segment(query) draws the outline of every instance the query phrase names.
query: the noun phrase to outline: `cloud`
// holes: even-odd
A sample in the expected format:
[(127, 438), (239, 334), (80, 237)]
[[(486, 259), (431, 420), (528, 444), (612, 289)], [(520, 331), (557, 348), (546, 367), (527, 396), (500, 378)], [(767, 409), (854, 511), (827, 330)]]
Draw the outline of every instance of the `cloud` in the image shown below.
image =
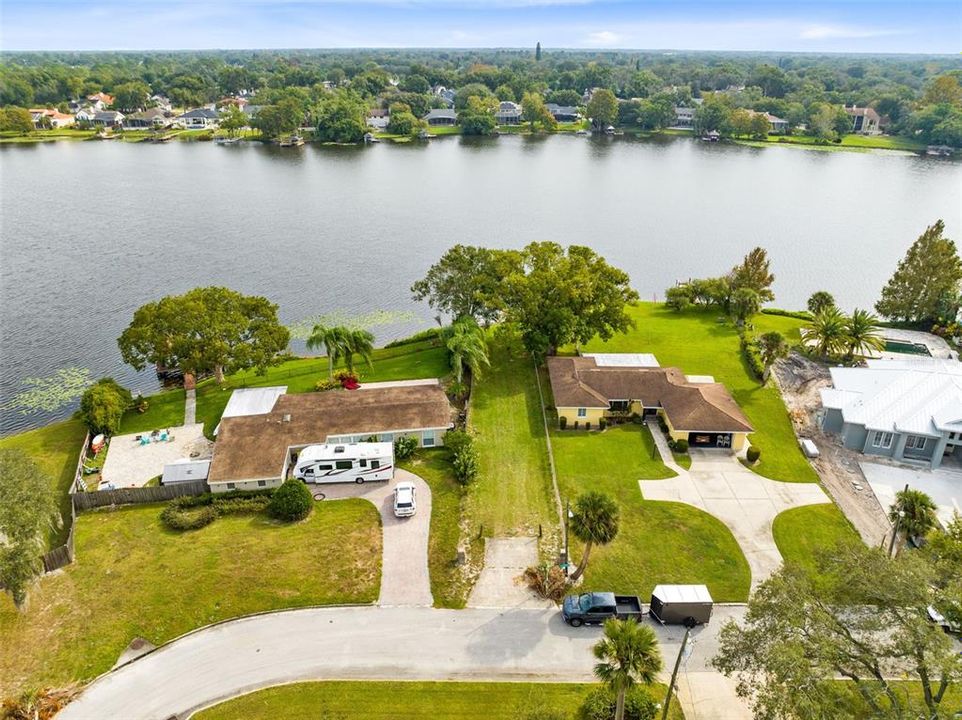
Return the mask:
[(622, 36), (613, 32), (605, 30), (605, 31), (590, 32), (582, 44), (590, 46), (613, 47), (623, 40)]
[(874, 38), (904, 34), (905, 31), (891, 29), (869, 28), (835, 25), (811, 25), (802, 28), (799, 34), (800, 38), (806, 40), (847, 39)]

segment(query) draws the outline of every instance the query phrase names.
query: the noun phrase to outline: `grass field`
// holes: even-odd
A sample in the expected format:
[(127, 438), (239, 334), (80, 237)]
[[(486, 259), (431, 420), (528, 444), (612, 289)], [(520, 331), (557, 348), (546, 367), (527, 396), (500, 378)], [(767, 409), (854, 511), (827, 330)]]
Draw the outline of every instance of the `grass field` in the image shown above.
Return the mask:
[(800, 329), (809, 322), (799, 318), (761, 313), (752, 318), (751, 322), (754, 327), (754, 332), (759, 335), (769, 332), (780, 332), (789, 344), (801, 344)]
[(475, 382), (472, 394), (469, 424), (475, 433), (480, 457), (479, 477), (470, 488), (466, 506), (473, 533), (482, 524), (486, 536), (537, 534), (539, 525), (556, 532), (558, 521), (553, 502), (544, 427), (533, 362), (515, 337), (496, 331), (491, 337), (489, 351), (491, 364)]
[[(268, 369), (265, 375), (258, 375), (252, 371), (241, 372), (227, 377), (224, 385), (219, 385), (212, 378), (197, 384), (197, 420), (205, 424), (205, 432), (210, 437), (220, 418), (233, 390), (237, 388), (279, 385), (287, 386), (289, 394), (312, 391), (317, 381), (328, 377), (328, 366), (326, 357), (294, 359)], [(393, 347), (376, 349), (373, 354), (373, 368), (361, 363), (356, 366), (362, 381), (375, 382), (381, 381), (443, 377), (450, 372), (445, 349), (433, 339)], [(335, 369), (343, 368), (343, 363), (337, 363)]]
[(381, 532), (379, 512), (367, 501), (357, 499), (317, 504), (307, 521), (288, 525), (277, 524), (262, 514), (226, 516), (200, 530), (177, 534), (164, 528), (158, 518), (163, 505), (144, 505), (87, 513), (78, 518), (75, 533), (77, 560), (59, 573), (42, 578), (30, 594), (27, 612), (18, 613), (5, 593), (0, 598), (0, 698), (43, 685), (57, 685), (90, 678), (110, 668), (130, 641), (139, 636), (158, 644), (205, 624), (259, 611), (334, 603), (373, 602), (378, 596), (380, 582)]
[(147, 398), (148, 406), (146, 413), (140, 413), (133, 409), (127, 411), (124, 415), (120, 429), (120, 434), (127, 434), (151, 431), (157, 429), (164, 429), (183, 425), (185, 408), (185, 392), (182, 387), (158, 393)]
[(87, 431), (79, 420), (72, 419), (51, 424), (44, 427), (10, 436), (0, 439), (0, 448), (15, 448), (23, 450), (50, 478), (64, 522), (60, 526), (52, 527), (48, 533), (47, 546), (51, 548), (61, 545), (65, 542), (69, 531), (70, 503), (68, 492), (74, 477), (81, 449)]
[[(431, 489), (432, 508), (429, 543), (429, 568), (432, 593), (435, 607), (460, 609), (464, 607), (473, 584), (466, 579), (455, 562), (461, 533), (460, 528), (461, 514), (465, 493), (454, 477), (450, 464), (450, 452), (442, 448), (431, 450), (421, 450), (412, 460), (400, 462), (400, 466), (416, 474), (427, 482)], [(468, 560), (479, 563), (483, 557), (483, 541), (474, 534), (467, 548)]]
[[(745, 601), (749, 592), (750, 574), (747, 562), (729, 530), (717, 519), (693, 507), (678, 503), (647, 501), (642, 498), (638, 480), (672, 477), (673, 473), (658, 460), (652, 460), (653, 441), (647, 427), (631, 424), (609, 427), (605, 432), (552, 431), (552, 444), (562, 499), (573, 501), (578, 494), (591, 490), (603, 491), (617, 500), (621, 513), (619, 534), (609, 546), (593, 548), (583, 586), (585, 590), (611, 591), (648, 597), (656, 583), (705, 583), (716, 601)], [(581, 546), (572, 535), (570, 555), (574, 564), (581, 560)]]
[(912, 139), (894, 136), (869, 136), (850, 134), (843, 136), (841, 143), (828, 142), (824, 143), (812, 136), (799, 135), (783, 136), (771, 135), (765, 140), (734, 139), (737, 143), (755, 146), (788, 145), (800, 145), (819, 150), (861, 150), (878, 149), (920, 152), (925, 150), (926, 145)]
[(779, 514), (775, 519), (773, 525), (773, 533), (776, 544), (786, 563), (797, 563), (809, 570), (814, 570), (815, 552), (820, 549), (832, 549), (839, 541), (846, 540), (858, 541), (859, 536), (849, 522), (834, 504), (819, 504), (790, 509)]
[[(696, 308), (679, 314), (656, 303), (639, 303), (628, 310), (637, 325), (627, 333), (617, 335), (608, 342), (593, 340), (584, 350), (599, 352), (649, 352), (654, 354), (662, 366), (678, 366), (684, 373), (711, 375), (726, 386), (754, 426), (755, 431), (750, 437), (752, 443), (761, 450), (761, 459), (752, 469), (762, 475), (777, 480), (796, 482), (816, 482), (817, 476), (800, 451), (788, 414), (776, 387), (762, 387), (750, 375), (740, 355), (738, 337), (731, 323), (720, 321), (720, 313), (715, 309)], [(757, 326), (788, 327), (792, 318), (760, 315), (755, 318)]]
[[(323, 720), (358, 718), (365, 720), (517, 720), (536, 708), (564, 712), (564, 717), (573, 718), (585, 695), (596, 686), (591, 684), (545, 683), (411, 682), (381, 682), (334, 681), (299, 683), (261, 690), (223, 703), (195, 715), (196, 720), (273, 720), (277, 718), (319, 718)], [(658, 703), (663, 700), (667, 688), (656, 683), (649, 690)], [(672, 702), (669, 720), (683, 720), (683, 714), (676, 703)]]

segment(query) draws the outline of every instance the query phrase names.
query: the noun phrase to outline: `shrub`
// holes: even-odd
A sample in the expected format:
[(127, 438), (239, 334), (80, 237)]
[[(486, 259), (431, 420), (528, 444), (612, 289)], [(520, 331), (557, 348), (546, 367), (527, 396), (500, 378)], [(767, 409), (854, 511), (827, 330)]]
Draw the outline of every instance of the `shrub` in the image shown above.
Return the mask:
[(341, 383), (339, 380), (331, 378), (323, 378), (315, 384), (314, 390), (319, 392), (331, 390), (341, 387)]
[(167, 505), (162, 512), (160, 518), (164, 525), (173, 530), (180, 531), (196, 530), (211, 524), (218, 516), (217, 510), (210, 504), (203, 505), (187, 504), (181, 504), (177, 501), (185, 498), (178, 498)]
[(628, 419), (635, 424), (642, 424), (644, 420), (640, 414), (632, 412)]
[(585, 428), (586, 430), (590, 430), (591, 428), (591, 423), (590, 421), (586, 421), (585, 424)]
[(750, 337), (745, 332), (740, 332), (740, 348), (744, 359), (754, 377), (759, 380), (763, 379), (765, 374), (765, 366), (760, 354), (757, 343), (754, 338)]
[(687, 286), (683, 285), (669, 288), (665, 291), (665, 306), (679, 312), (684, 310), (692, 304), (691, 289)]
[(477, 477), (478, 471), (478, 453), (471, 445), (462, 447), (455, 455), (452, 464), (455, 476), (458, 482), (463, 486), (469, 485)]
[(579, 429), (580, 424), (578, 420), (576, 420), (574, 424), (574, 429), (577, 430)]
[(289, 479), (273, 492), (267, 507), (268, 513), (274, 518), (289, 522), (300, 520), (308, 516), (313, 506), (313, 499), (310, 491), (304, 483), (296, 479)]
[(658, 419), (658, 424), (660, 429), (663, 434), (667, 434), (669, 432), (667, 423), (660, 415)]
[(273, 489), (252, 491), (232, 491), (221, 494), (204, 493), (200, 495), (180, 497), (170, 501), (161, 514), (160, 519), (170, 529), (181, 531), (198, 529), (209, 524), (221, 515), (262, 512), (267, 509)]
[[(599, 687), (588, 693), (580, 708), (577, 715), (578, 720), (613, 720), (615, 714), (616, 698), (614, 693), (603, 687)], [(624, 720), (653, 720), (656, 716), (658, 706), (645, 689), (637, 686), (628, 690), (626, 694)]]
[(544, 563), (529, 567), (524, 571), (523, 577), (528, 587), (540, 597), (558, 602), (564, 598), (567, 590), (567, 579), (561, 567)]
[(599, 430), (603, 430), (606, 428), (607, 424), (607, 420), (603, 417), (599, 419), (598, 427), (599, 425)]
[(80, 403), (80, 415), (87, 428), (94, 434), (102, 433), (108, 435), (113, 435), (119, 430), (124, 412), (133, 405), (133, 399), (130, 391), (120, 385), (111, 378), (103, 378), (90, 387), (83, 393)]
[(567, 426), (567, 417), (565, 416), (560, 416), (559, 419), (559, 425), (561, 430), (565, 430)]
[(804, 320), (811, 320), (813, 316), (811, 312), (803, 311), (794, 311), (775, 308), (763, 308), (760, 313), (770, 315), (787, 317)]
[(455, 455), (459, 454), (463, 449), (472, 447), (474, 438), (470, 433), (464, 430), (449, 430), (444, 436), (444, 445)]
[(405, 460), (412, 457), (418, 446), (418, 439), (412, 436), (407, 435), (398, 437), (394, 442), (394, 451), (396, 460)]
[(395, 340), (387, 343), (384, 347), (390, 348), (417, 343), (428, 340), (438, 340), (439, 329), (432, 328), (420, 331), (408, 337)]
[(748, 462), (753, 463), (757, 462), (760, 457), (760, 450), (754, 446), (750, 446), (746, 452), (746, 458)]
[(149, 406), (149, 402), (144, 398), (142, 394), (139, 394), (133, 403), (138, 413), (143, 414), (148, 410)]
[(677, 452), (682, 454), (687, 453), (689, 448), (689, 442), (685, 439), (679, 439), (675, 441), (673, 449)]
[(334, 379), (340, 384), (350, 381), (359, 382), (361, 375), (356, 372), (351, 372), (345, 369), (341, 369), (334, 372)]

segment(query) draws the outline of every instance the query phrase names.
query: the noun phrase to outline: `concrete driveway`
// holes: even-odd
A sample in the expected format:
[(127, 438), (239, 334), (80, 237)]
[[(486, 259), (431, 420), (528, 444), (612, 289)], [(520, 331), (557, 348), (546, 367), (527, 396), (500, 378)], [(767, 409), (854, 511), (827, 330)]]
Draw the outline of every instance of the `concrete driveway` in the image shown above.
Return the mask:
[[(591, 647), (601, 635), (601, 628), (569, 628), (556, 610), (514, 610), (357, 607), (294, 610), (239, 619), (195, 632), (98, 679), (58, 716), (64, 720), (101, 720), (108, 717), (129, 720), (164, 720), (173, 716), (182, 717), (220, 701), (261, 688), (299, 680), (344, 679), (397, 680), (553, 681), (576, 682), (593, 680)], [(725, 619), (744, 617), (743, 606), (718, 606), (711, 624), (693, 631), (692, 653), (682, 667), (680, 693), (685, 709), (699, 707), (708, 711), (685, 716), (692, 720), (749, 718), (727, 687), (707, 665), (717, 648), (717, 634)], [(668, 679), (684, 628), (654, 625), (666, 664), (661, 679)]]
[[(397, 469), (393, 481), (358, 484), (352, 483), (309, 485), (313, 493), (323, 493), (327, 500), (355, 497), (367, 499), (379, 509), (383, 531), (382, 575), (378, 604), (386, 606), (433, 606), (428, 567), (428, 547), (431, 511), (431, 494), (429, 486), (423, 479), (405, 470)], [(395, 486), (403, 480), (415, 483), (417, 511), (413, 517), (396, 518), (393, 511), (393, 494)]]
[(485, 608), (554, 608), (554, 602), (539, 597), (527, 587), (523, 580), (523, 574), (526, 569), (538, 563), (538, 537), (494, 537), (485, 539), (485, 552), (483, 568), (473, 588), (467, 603), (468, 607)]
[[(732, 532), (750, 566), (753, 589), (780, 567), (782, 560), (772, 533), (772, 523), (778, 514), (794, 507), (831, 502), (820, 486), (814, 483), (787, 483), (770, 480), (748, 470), (732, 454), (716, 451), (691, 449), (692, 467), (688, 472), (671, 462), (678, 475), (674, 478), (639, 482), (644, 499), (686, 503), (707, 512), (722, 521)], [(663, 443), (664, 437), (657, 431), (652, 435)]]
[(895, 494), (907, 485), (911, 488), (923, 491), (931, 497), (938, 507), (937, 514), (941, 523), (947, 526), (952, 520), (955, 513), (962, 514), (962, 471), (942, 469), (933, 470), (865, 461), (859, 463), (864, 475), (879, 502), (886, 511), (895, 503)]

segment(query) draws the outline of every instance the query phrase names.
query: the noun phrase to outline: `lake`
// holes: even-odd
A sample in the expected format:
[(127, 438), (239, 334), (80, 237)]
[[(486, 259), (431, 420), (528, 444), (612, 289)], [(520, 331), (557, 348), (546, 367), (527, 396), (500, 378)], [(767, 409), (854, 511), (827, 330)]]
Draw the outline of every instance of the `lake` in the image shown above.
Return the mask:
[[(559, 137), (445, 138), (403, 145), (283, 148), (254, 145), (217, 146), (211, 143), (128, 144), (116, 142), (65, 142), (0, 146), (2, 329), (0, 337), (0, 406), (6, 407), (28, 377), (45, 378), (67, 367), (89, 368), (94, 377), (109, 375), (144, 393), (158, 388), (152, 372), (137, 373), (122, 364), (115, 340), (140, 304), (201, 285), (220, 284), (273, 299), (287, 323), (324, 313), (355, 315), (383, 309), (413, 314), (372, 328), (381, 343), (434, 323), (431, 310), (411, 301), (409, 288), (450, 245), (460, 243), (516, 248), (536, 239), (589, 245), (627, 272), (643, 299), (659, 298), (678, 279), (724, 273), (756, 244), (768, 248), (776, 278), (776, 306), (799, 309), (814, 289), (830, 290), (844, 308), (871, 307), (907, 247), (931, 222), (944, 217), (948, 236), (962, 241), (962, 164), (889, 152), (859, 153), (701, 143), (693, 140)], [(4, 409), (0, 432), (8, 433), (68, 414), (70, 406), (55, 413), (28, 415)]]

